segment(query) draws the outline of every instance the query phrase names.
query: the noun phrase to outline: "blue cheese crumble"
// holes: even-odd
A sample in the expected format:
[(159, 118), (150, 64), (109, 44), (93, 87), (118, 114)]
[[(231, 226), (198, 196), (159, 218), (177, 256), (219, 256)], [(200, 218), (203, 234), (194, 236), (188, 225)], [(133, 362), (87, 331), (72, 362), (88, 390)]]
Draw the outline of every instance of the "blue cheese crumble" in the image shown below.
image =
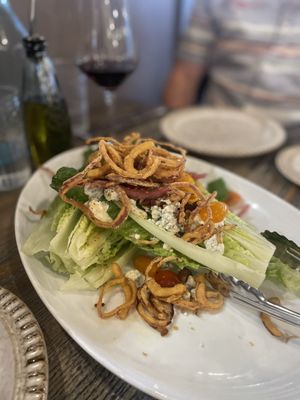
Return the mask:
[(145, 280), (145, 278), (143, 274), (142, 274), (137, 270), (129, 270), (125, 275), (126, 278), (130, 279), (135, 282), (137, 287), (138, 287), (142, 286)]
[(88, 196), (90, 200), (95, 199), (100, 199), (103, 195), (103, 189), (101, 188), (91, 187), (90, 185), (86, 184), (84, 187), (84, 193)]
[(104, 196), (107, 201), (118, 201), (119, 199), (119, 197), (117, 193), (114, 189), (110, 188), (108, 188), (104, 190)]
[(171, 233), (176, 234), (180, 232), (181, 228), (177, 221), (177, 217), (178, 211), (180, 207), (180, 202), (173, 203), (169, 200), (165, 200), (162, 207), (155, 205), (150, 209), (151, 215), (151, 221), (161, 228), (162, 228)]
[(214, 235), (209, 238), (209, 239), (204, 241), (205, 248), (210, 251), (222, 254), (224, 254), (224, 244), (218, 242), (217, 237), (218, 236)]
[(89, 201), (88, 206), (88, 207), (93, 214), (98, 220), (106, 222), (111, 222), (112, 220), (108, 213), (108, 209), (109, 205), (106, 203), (99, 201), (95, 200), (97, 199), (93, 199)]

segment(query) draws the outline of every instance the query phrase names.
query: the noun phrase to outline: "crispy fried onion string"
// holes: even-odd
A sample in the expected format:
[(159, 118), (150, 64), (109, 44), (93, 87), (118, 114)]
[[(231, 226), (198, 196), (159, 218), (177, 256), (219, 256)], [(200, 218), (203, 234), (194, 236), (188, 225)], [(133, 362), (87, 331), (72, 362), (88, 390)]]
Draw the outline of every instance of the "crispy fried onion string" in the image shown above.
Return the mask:
[(138, 289), (137, 300), (138, 298), (137, 310), (139, 314), (145, 322), (155, 329), (159, 331), (162, 336), (165, 336), (168, 332), (167, 326), (171, 323), (174, 313), (173, 305), (166, 303), (163, 301), (155, 298), (151, 293), (147, 286), (143, 285), (142, 287)]
[[(121, 319), (126, 319), (131, 307), (136, 303), (137, 289), (135, 284), (132, 280), (125, 277), (120, 267), (116, 262), (112, 266), (112, 271), (116, 278), (109, 281), (100, 288), (98, 304), (96, 305), (99, 316), (104, 319), (109, 318), (115, 316)], [(105, 305), (103, 301), (104, 297), (108, 290), (116, 286), (121, 286), (123, 290), (124, 294), (124, 303), (110, 311), (104, 311)]]
[(106, 176), (106, 179), (108, 179), (114, 182), (127, 184), (133, 186), (138, 186), (154, 188), (159, 186), (159, 184), (155, 182), (146, 181), (138, 180), (139, 179), (126, 178), (116, 174), (112, 173), (111, 173)]
[[(146, 179), (154, 174), (159, 166), (160, 162), (159, 158), (154, 158), (150, 150), (156, 144), (152, 141), (146, 142), (139, 145), (133, 148), (129, 154), (125, 157), (124, 162), (124, 168), (122, 168), (112, 159), (108, 153), (108, 148), (112, 144), (106, 143), (103, 139), (99, 143), (99, 149), (105, 160), (116, 173), (127, 178), (140, 179)], [(141, 170), (137, 170), (134, 166), (135, 161), (138, 156), (142, 153), (146, 152), (149, 151), (146, 166)]]
[[(119, 176), (125, 178), (134, 179), (141, 181), (151, 177), (158, 182), (169, 182), (177, 179), (184, 169), (186, 152), (184, 149), (167, 143), (162, 143), (146, 138), (141, 139), (138, 133), (134, 132), (123, 139), (123, 142), (119, 143), (116, 139), (109, 137), (97, 137), (89, 139), (86, 143), (90, 144), (98, 142), (99, 152), (103, 156), (106, 163), (113, 172)], [(89, 172), (89, 177), (102, 177), (104, 174), (100, 166), (100, 170)], [(176, 152), (177, 154), (170, 153), (166, 148), (170, 149)]]
[(223, 306), (224, 302), (224, 298), (221, 293), (218, 292), (213, 290), (209, 290), (206, 285), (205, 276), (203, 275), (199, 275), (195, 277), (195, 279), (197, 283), (195, 295), (197, 301), (198, 301), (201, 310), (211, 311), (215, 311), (220, 309)]
[[(277, 326), (272, 320), (269, 315), (265, 314), (266, 313), (260, 312), (260, 317), (265, 327), (272, 335), (285, 342), (289, 341), (291, 339), (300, 337), (293, 335), (289, 335), (280, 330)], [(280, 305), (281, 303), (279, 298), (278, 297), (274, 297), (269, 299), (269, 301), (275, 304)]]
[(31, 213), (35, 215), (39, 215), (41, 218), (45, 216), (47, 214), (47, 210), (46, 209), (38, 210), (34, 210), (30, 205), (28, 208)]
[(191, 196), (191, 193), (187, 193), (182, 200), (180, 205), (180, 209), (178, 215), (178, 223), (183, 226), (184, 226), (186, 221), (185, 220), (185, 208)]
[[(207, 222), (204, 227), (199, 228), (199, 210), (209, 204), (215, 198), (215, 192), (207, 197), (195, 183), (183, 181), (184, 177), (183, 171), (186, 159), (186, 152), (181, 148), (171, 144), (158, 142), (152, 139), (142, 138), (135, 131), (121, 142), (111, 137), (99, 137), (88, 139), (87, 144), (98, 143), (98, 149), (93, 154), (86, 168), (73, 177), (64, 182), (59, 191), (60, 197), (66, 202), (78, 208), (99, 227), (108, 228), (117, 228), (127, 217), (131, 207), (131, 200), (137, 200), (139, 206), (146, 208), (163, 199), (180, 203), (180, 208), (177, 216), (179, 224), (184, 228), (184, 239), (197, 244), (213, 235), (212, 222)], [(95, 207), (90, 203), (83, 204), (68, 196), (69, 189), (82, 187), (86, 185), (91, 188), (112, 188), (117, 192), (121, 208), (117, 217), (112, 221), (101, 219), (101, 213), (95, 216)], [(219, 242), (222, 243), (222, 228), (215, 232)], [(212, 220), (212, 211), (207, 206), (208, 221)]]
[(174, 183), (170, 183), (170, 187), (174, 188), (183, 189), (187, 189), (193, 193), (197, 198), (201, 200), (205, 200), (205, 196), (201, 191), (195, 184), (187, 182), (172, 182)]
[(192, 243), (195, 244), (199, 244), (213, 236), (215, 230), (215, 226), (211, 219), (210, 218), (207, 222), (202, 225), (198, 225), (193, 231), (187, 232), (182, 236), (182, 239)]
[(173, 256), (169, 256), (164, 258), (162, 257), (157, 257), (152, 260), (147, 267), (145, 273), (146, 278), (148, 278), (155, 275), (156, 272), (160, 267), (168, 262), (175, 261), (177, 257)]
[[(159, 285), (153, 277), (158, 269), (163, 265), (176, 259), (174, 256), (164, 258), (158, 257), (153, 259), (147, 268), (145, 274), (146, 280), (142, 287), (139, 288), (137, 297), (138, 301), (137, 309), (141, 317), (152, 327), (157, 330), (163, 335), (168, 334), (168, 326), (172, 321), (173, 313), (166, 312), (166, 310), (173, 310), (173, 306), (193, 312), (204, 311), (214, 311), (218, 310), (223, 306), (224, 298), (221, 293), (210, 289), (206, 284), (206, 280), (204, 275), (198, 275), (196, 278), (196, 286), (194, 295), (191, 297), (186, 285), (182, 283), (175, 284), (173, 287), (163, 287)], [(189, 294), (190, 299), (185, 297)]]
[[(174, 306), (186, 310), (193, 312), (204, 311), (215, 311), (219, 309), (223, 306), (224, 299), (221, 293), (213, 290), (206, 285), (207, 281), (205, 275), (199, 275), (195, 277), (195, 281), (196, 287), (192, 296), (185, 284), (181, 283), (176, 284), (172, 287), (163, 287), (158, 284), (153, 277), (158, 269), (165, 264), (176, 260), (176, 256), (163, 257), (154, 258), (147, 268), (145, 273), (146, 279), (143, 285), (137, 289), (136, 284), (130, 279), (125, 277), (121, 269), (117, 263), (112, 264), (112, 271), (115, 278), (105, 284), (100, 288), (99, 299), (96, 305), (99, 316), (104, 319), (115, 316), (120, 319), (126, 319), (132, 306), (136, 304), (137, 311), (143, 320), (163, 336), (168, 333), (168, 327), (172, 322), (174, 314)], [(109, 311), (104, 310), (105, 306), (104, 297), (110, 289), (116, 286), (121, 286), (124, 294), (124, 302), (120, 305)]]
[(95, 216), (88, 206), (77, 201), (67, 196), (68, 191), (72, 188), (78, 186), (82, 178), (79, 173), (76, 179), (71, 178), (65, 182), (59, 190), (59, 194), (63, 201), (70, 204), (79, 209), (97, 226), (103, 228), (116, 228), (128, 217), (131, 207), (130, 201), (124, 190), (119, 186), (113, 186), (118, 196), (121, 208), (118, 214), (113, 221), (102, 221)]
[[(164, 142), (156, 141), (156, 144), (162, 146), (162, 150), (164, 150), (163, 147), (168, 148), (172, 150), (177, 153), (181, 154), (184, 158), (186, 155), (186, 150), (182, 148), (172, 144), (173, 143), (168, 143)], [(152, 140), (154, 139), (148, 138), (141, 138), (136, 141), (136, 145), (137, 144), (147, 141)], [(169, 155), (171, 154), (169, 153), (168, 153)]]
[(189, 225), (193, 224), (193, 223), (198, 216), (199, 215), (199, 211), (204, 207), (207, 207), (207, 212), (208, 212), (208, 220), (211, 219), (212, 215), (212, 213), (210, 207), (208, 207), (208, 204), (214, 200), (217, 194), (217, 192), (212, 192), (206, 199), (203, 195), (201, 200), (197, 201), (195, 209), (191, 212), (189, 218), (188, 223)]
[(222, 279), (217, 276), (214, 272), (210, 271), (211, 272), (206, 273), (205, 276), (206, 279), (214, 289), (221, 293), (224, 297), (228, 297), (229, 296), (230, 288), (228, 283), (227, 283)]
[(98, 179), (103, 177), (108, 174), (111, 170), (110, 166), (108, 164), (104, 164), (99, 167), (89, 170), (86, 175), (89, 178), (94, 179)]

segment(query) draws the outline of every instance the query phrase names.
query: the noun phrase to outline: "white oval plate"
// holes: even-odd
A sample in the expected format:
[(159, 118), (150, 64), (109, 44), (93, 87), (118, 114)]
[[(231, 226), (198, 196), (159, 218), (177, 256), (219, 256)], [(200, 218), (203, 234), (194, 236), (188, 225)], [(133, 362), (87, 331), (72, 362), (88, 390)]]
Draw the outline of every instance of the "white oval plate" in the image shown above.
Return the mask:
[(192, 151), (211, 156), (226, 157), (245, 157), (263, 154), (275, 150), (283, 144), (286, 138), (286, 132), (278, 123), (273, 120), (265, 118), (261, 115), (257, 115), (237, 110), (193, 107), (171, 112), (161, 119), (160, 124), (160, 129), (167, 139)]
[(295, 184), (300, 185), (300, 144), (287, 147), (282, 150), (276, 155), (275, 162), (276, 166), (281, 174), (289, 180)]
[[(172, 330), (167, 337), (162, 337), (142, 321), (136, 313), (132, 313), (127, 320), (121, 321), (116, 319), (102, 320), (98, 318), (94, 305), (97, 298), (97, 293), (91, 292), (65, 293), (59, 290), (64, 279), (43, 266), (34, 258), (25, 256), (21, 250), (22, 245), (31, 231), (35, 217), (28, 212), (29, 204), (35, 209), (42, 209), (55, 195), (49, 187), (49, 178), (44, 171), (37, 171), (23, 189), (18, 202), (15, 217), (15, 230), (18, 247), (26, 272), (40, 297), (52, 314), (76, 342), (97, 361), (124, 380), (157, 398), (167, 400), (252, 400), (256, 398), (262, 400), (300, 399), (300, 343), (294, 340), (286, 344), (274, 338), (264, 329), (256, 313), (228, 301), (223, 311), (215, 315), (205, 314), (200, 316), (179, 314), (176, 318), (175, 323), (178, 329)], [(230, 186), (242, 194), (252, 206), (247, 215), (248, 220), (262, 230), (266, 228), (273, 229), (288, 235), (293, 240), (299, 240), (300, 213), (297, 209), (259, 187), (227, 171), (196, 159), (188, 158), (187, 169), (196, 171), (209, 173), (208, 179), (214, 176), (223, 176)], [(70, 166), (79, 167), (82, 161), (81, 155), (83, 150), (79, 148), (59, 155), (45, 165), (53, 170), (61, 166)]]
[(42, 332), (34, 316), (25, 304), (16, 296), (6, 289), (0, 287), (0, 399), (7, 400), (46, 400), (48, 389), (48, 364), (46, 348)]

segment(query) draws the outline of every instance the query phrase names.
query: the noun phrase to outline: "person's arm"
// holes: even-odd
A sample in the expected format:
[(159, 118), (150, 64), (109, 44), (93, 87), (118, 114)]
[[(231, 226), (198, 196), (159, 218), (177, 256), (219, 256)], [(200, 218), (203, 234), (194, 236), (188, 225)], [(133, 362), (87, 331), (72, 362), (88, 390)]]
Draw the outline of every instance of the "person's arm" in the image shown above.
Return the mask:
[(164, 92), (164, 102), (167, 107), (172, 108), (179, 108), (191, 105), (195, 102), (197, 95), (199, 86), (205, 73), (205, 68), (204, 66), (185, 61), (177, 61), (174, 66), (168, 78)]
[(171, 108), (179, 108), (193, 104), (196, 100), (200, 84), (210, 66), (210, 61), (216, 37), (215, 25), (213, 15), (211, 8), (211, 0), (197, 0), (194, 5), (189, 24), (180, 38), (176, 56), (177, 60), (167, 80), (163, 94), (164, 103)]

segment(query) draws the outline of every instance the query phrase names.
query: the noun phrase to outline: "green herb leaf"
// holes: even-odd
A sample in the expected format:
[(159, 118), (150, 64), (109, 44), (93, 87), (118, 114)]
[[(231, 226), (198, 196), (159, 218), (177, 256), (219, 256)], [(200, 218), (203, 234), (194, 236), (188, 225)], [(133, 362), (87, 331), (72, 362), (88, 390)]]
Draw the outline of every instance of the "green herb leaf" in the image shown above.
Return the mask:
[(87, 202), (89, 199), (89, 197), (85, 194), (84, 189), (83, 187), (73, 187), (75, 188), (71, 188), (67, 193), (67, 197), (76, 201), (83, 203)]
[(229, 191), (224, 180), (221, 178), (219, 178), (208, 183), (207, 188), (207, 190), (211, 193), (215, 191), (217, 192), (217, 197), (216, 195), (217, 200), (222, 201), (226, 201), (229, 195)]
[[(56, 173), (53, 177), (51, 182), (50, 187), (57, 191), (59, 191), (60, 188), (65, 181), (78, 173), (78, 172), (75, 168), (63, 167), (56, 172)], [(84, 192), (84, 188), (82, 187), (75, 187), (70, 189), (67, 193), (67, 197), (71, 199), (73, 199), (81, 203), (86, 203), (84, 202), (88, 201), (88, 197)]]
[(74, 168), (65, 167), (61, 167), (56, 173), (53, 177), (51, 182), (50, 187), (57, 191), (59, 191), (60, 188), (65, 181), (75, 175), (78, 171)]

